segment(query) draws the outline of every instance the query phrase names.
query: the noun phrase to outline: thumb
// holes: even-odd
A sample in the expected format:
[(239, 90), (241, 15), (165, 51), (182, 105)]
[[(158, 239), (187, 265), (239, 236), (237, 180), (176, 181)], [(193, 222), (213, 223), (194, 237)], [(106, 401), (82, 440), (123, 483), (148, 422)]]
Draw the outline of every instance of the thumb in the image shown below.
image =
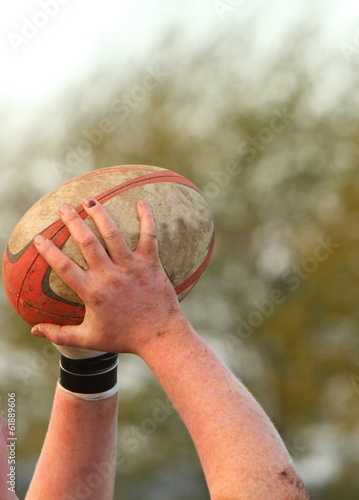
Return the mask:
[(71, 345), (71, 338), (73, 341), (74, 333), (76, 333), (72, 330), (76, 327), (70, 326), (64, 326), (53, 324), (37, 324), (31, 329), (31, 333), (35, 336), (39, 337), (46, 338), (55, 344), (60, 345)]
[(64, 326), (53, 324), (37, 324), (32, 328), (31, 333), (35, 336), (46, 338), (53, 343), (60, 353), (69, 358), (76, 359), (81, 359), (94, 357), (103, 354), (103, 352), (91, 349), (87, 349), (80, 341), (81, 339), (78, 334), (78, 327), (74, 325), (72, 326)]

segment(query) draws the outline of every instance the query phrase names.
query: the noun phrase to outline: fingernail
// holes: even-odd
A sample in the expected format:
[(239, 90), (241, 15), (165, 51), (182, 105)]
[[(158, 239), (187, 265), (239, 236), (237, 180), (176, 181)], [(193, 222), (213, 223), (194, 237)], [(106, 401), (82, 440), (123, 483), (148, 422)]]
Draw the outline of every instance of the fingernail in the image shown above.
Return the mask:
[(34, 243), (37, 245), (41, 246), (42, 244), (46, 242), (46, 238), (41, 235), (37, 235), (34, 239)]
[(86, 207), (90, 208), (94, 207), (97, 203), (95, 199), (93, 198), (87, 198), (89, 199), (85, 199), (83, 203)]
[(149, 204), (144, 200), (140, 200), (139, 203), (140, 207), (143, 208), (149, 208)]
[(66, 204), (65, 204), (63, 205), (62, 205), (60, 209), (60, 213), (66, 215), (64, 214), (68, 214), (74, 211), (74, 210), (70, 205)]
[(35, 336), (41, 337), (45, 337), (45, 336), (37, 326), (34, 326), (31, 330), (31, 334)]

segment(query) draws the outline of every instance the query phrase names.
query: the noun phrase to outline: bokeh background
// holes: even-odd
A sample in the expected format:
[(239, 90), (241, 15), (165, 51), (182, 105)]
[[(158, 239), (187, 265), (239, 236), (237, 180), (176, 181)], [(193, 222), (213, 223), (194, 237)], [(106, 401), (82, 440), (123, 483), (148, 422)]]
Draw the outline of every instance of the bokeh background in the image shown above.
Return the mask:
[[(187, 176), (203, 190), (212, 208), (216, 224), (217, 243), (211, 265), (182, 307), (195, 327), (258, 399), (278, 428), (314, 500), (353, 500), (359, 497), (359, 334), (359, 179), (358, 170), (359, 6), (350, 0), (272, 0), (191, 0), (151, 0), (86, 2), (82, 0), (21, 0), (1, 6), (0, 153), (0, 245), (3, 252), (10, 232), (27, 209), (43, 195), (65, 181), (90, 170), (118, 164), (149, 164), (169, 168)], [(140, 499), (204, 500), (209, 498), (200, 466), (188, 433), (163, 392), (142, 361), (128, 354), (120, 358), (119, 456), (115, 499), (128, 500)], [(28, 326), (11, 310), (2, 287), (0, 294), (1, 308), (0, 385), (5, 413), (7, 392), (17, 393), (17, 482), (20, 499), (25, 495), (47, 429), (58, 368), (57, 352), (46, 340), (31, 337)]]

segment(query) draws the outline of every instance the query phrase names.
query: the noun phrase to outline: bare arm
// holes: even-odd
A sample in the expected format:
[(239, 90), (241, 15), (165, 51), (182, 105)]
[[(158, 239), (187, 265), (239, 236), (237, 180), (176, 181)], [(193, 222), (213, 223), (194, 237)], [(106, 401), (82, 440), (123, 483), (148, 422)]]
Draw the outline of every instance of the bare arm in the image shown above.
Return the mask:
[(37, 249), (62, 278), (77, 292), (86, 305), (86, 315), (82, 326), (61, 327), (54, 325), (39, 325), (32, 330), (35, 335), (45, 336), (55, 343), (112, 352), (131, 352), (142, 357), (153, 371), (182, 417), (191, 434), (205, 473), (212, 500), (305, 500), (307, 496), (282, 441), (265, 413), (245, 388), (220, 361), (193, 329), (183, 315), (173, 288), (162, 268), (159, 260), (154, 220), (149, 205), (138, 203), (141, 231), (137, 250), (131, 252), (122, 235), (101, 205), (97, 203), (92, 208), (86, 202), (83, 207), (94, 220), (106, 243), (108, 254), (76, 212), (67, 213), (63, 218), (89, 264), (89, 271), (83, 271), (49, 241), (42, 241)]
[(45, 441), (30, 487), (26, 496), (26, 500), (45, 500), (52, 499), (73, 500), (77, 498), (85, 498), (89, 500), (112, 500), (115, 479), (117, 416), (117, 394), (107, 399), (99, 401), (84, 401), (64, 391), (58, 385), (56, 389), (52, 413)]
[(206, 344), (193, 330), (190, 326), (185, 324), (174, 325), (172, 333), (162, 337), (156, 337), (146, 347), (141, 354), (174, 404), (192, 436), (196, 448), (205, 474), (212, 500), (302, 500), (307, 498), (301, 481), (296, 473), (292, 462), (277, 432), (260, 406), (246, 389), (221, 362)]

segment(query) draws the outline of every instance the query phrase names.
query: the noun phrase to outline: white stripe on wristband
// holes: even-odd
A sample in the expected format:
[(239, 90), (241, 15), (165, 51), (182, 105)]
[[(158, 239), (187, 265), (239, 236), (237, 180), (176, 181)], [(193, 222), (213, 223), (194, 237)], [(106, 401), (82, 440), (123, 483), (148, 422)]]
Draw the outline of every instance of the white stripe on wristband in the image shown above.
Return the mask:
[(107, 398), (114, 394), (118, 391), (117, 373), (118, 359), (118, 355), (114, 353), (105, 353), (89, 358), (78, 359), (68, 358), (62, 354), (60, 358), (60, 373), (59, 384), (66, 392), (74, 394), (75, 396), (88, 401), (96, 401)]
[(63, 387), (60, 383), (60, 381), (58, 381), (58, 385), (63, 391), (76, 397), (83, 400), (93, 402), (103, 400), (108, 398), (112, 396), (118, 392), (119, 390), (119, 383), (117, 382), (115, 386), (107, 391), (101, 393), (93, 394), (86, 394), (76, 393), (68, 390)]

